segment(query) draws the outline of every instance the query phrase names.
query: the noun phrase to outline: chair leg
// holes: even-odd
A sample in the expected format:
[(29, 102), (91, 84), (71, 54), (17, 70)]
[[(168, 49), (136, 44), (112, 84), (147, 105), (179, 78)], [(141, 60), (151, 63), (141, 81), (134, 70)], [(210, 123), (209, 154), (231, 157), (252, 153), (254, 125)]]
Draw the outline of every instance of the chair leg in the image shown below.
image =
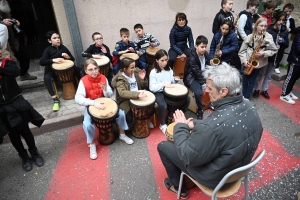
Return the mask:
[(245, 200), (249, 199), (248, 198), (248, 174), (247, 176), (246, 174), (245, 178), (244, 182), (245, 180), (244, 186), (245, 184)]
[(177, 197), (177, 200), (180, 200), (181, 188), (182, 190), (183, 177), (185, 173), (183, 172), (181, 172), (179, 185)]
[(55, 91), (57, 98), (60, 98), (58, 92), (55, 81), (52, 81)]
[(154, 113), (153, 116), (153, 123), (156, 128), (156, 113)]

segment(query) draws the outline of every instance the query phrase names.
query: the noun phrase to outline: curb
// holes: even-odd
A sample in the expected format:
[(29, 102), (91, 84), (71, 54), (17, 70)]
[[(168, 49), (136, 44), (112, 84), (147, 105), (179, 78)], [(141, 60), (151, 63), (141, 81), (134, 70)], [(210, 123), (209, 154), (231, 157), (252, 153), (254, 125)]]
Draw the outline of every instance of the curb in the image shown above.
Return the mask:
[[(59, 117), (48, 119), (45, 120), (43, 124), (40, 128), (33, 125), (34, 124), (29, 123), (29, 127), (33, 135), (35, 136), (50, 132), (56, 131), (61, 129), (79, 125), (82, 124), (83, 120), (83, 115), (79, 113), (76, 113), (68, 115)], [(6, 143), (11, 142), (7, 134), (4, 138), (3, 144), (4, 143)]]

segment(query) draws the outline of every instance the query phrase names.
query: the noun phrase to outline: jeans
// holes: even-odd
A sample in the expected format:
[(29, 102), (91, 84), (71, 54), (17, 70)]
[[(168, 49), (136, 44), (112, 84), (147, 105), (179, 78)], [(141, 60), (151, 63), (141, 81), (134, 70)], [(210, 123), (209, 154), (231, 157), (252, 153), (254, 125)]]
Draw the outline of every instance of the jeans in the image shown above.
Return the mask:
[[(270, 62), (265, 66), (266, 67), (261, 68), (260, 72), (255, 82), (254, 89), (256, 90), (260, 90), (260, 84), (261, 86), (262, 91), (267, 91), (268, 89), (268, 85), (271, 80), (271, 76), (275, 68), (274, 64)], [(265, 79), (262, 81), (263, 77)], [(261, 84), (262, 83), (262, 86)]]
[(249, 99), (254, 87), (255, 82), (257, 77), (258, 76), (261, 69), (262, 68), (257, 68), (259, 69), (253, 69), (252, 73), (249, 75), (247, 75), (243, 74), (243, 94), (244, 98), (245, 98)]
[(195, 99), (197, 107), (198, 107), (198, 112), (202, 111), (202, 87), (198, 81), (196, 80), (195, 80), (191, 83), (190, 88), (194, 94)]
[(146, 70), (147, 69), (146, 54), (147, 53), (143, 53), (140, 57), (139, 55), (139, 68), (141, 69), (145, 69)]

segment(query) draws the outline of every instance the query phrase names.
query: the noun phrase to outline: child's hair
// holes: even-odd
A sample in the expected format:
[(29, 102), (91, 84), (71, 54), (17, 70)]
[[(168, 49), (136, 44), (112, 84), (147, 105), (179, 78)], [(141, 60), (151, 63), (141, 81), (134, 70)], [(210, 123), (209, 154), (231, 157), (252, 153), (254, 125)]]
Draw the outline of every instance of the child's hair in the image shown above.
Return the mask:
[(258, 7), (259, 6), (259, 2), (256, 0), (250, 0), (246, 2), (248, 3), (247, 4), (246, 7), (247, 5), (246, 10), (247, 8), (248, 10), (249, 6), (254, 6)]
[(134, 30), (138, 28), (144, 29), (143, 28), (142, 24), (139, 23), (134, 25)]
[(47, 32), (46, 35), (46, 39), (52, 40), (51, 39), (52, 35), (55, 34), (59, 35), (60, 34), (56, 31), (51, 30)]
[(227, 19), (222, 21), (221, 26), (225, 24), (229, 26), (229, 30), (231, 30), (233, 25), (232, 21)]
[(197, 37), (195, 42), (196, 46), (200, 45), (201, 43), (206, 44), (208, 44), (208, 40), (205, 36), (201, 35)]
[(175, 24), (177, 24), (177, 20), (180, 19), (187, 21), (186, 22), (186, 26), (188, 23), (188, 21), (185, 13), (178, 12), (175, 17)]
[(254, 26), (253, 31), (250, 38), (249, 43), (252, 43), (253, 42), (253, 38), (256, 32), (256, 31), (258, 24), (259, 24), (264, 21), (267, 22), (267, 19), (265, 18), (261, 18), (263, 17), (259, 18), (256, 22)]
[(294, 10), (294, 5), (290, 3), (286, 3), (288, 4), (284, 5), (283, 10), (286, 8), (293, 10)]
[(121, 28), (120, 31), (120, 36), (125, 35), (129, 35), (130, 32), (129, 31), (127, 28)]
[(84, 66), (84, 70), (87, 70), (87, 66), (90, 64), (94, 65), (98, 67), (98, 65), (94, 59), (90, 58), (86, 60), (85, 59)]
[(269, 2), (265, 2), (264, 6), (264, 10), (268, 9), (272, 9), (273, 7), (275, 10), (276, 6), (272, 1), (267, 1)]
[(98, 32), (94, 32), (92, 35), (92, 39), (94, 40), (94, 36), (97, 35), (102, 35), (102, 34)]
[(134, 62), (136, 61), (131, 58), (123, 58), (120, 62), (120, 69), (123, 71), (124, 68), (129, 69), (127, 68), (131, 65), (129, 64), (136, 63)]
[(223, 5), (227, 3), (229, 1), (227, 0), (221, 0), (221, 8), (223, 8)]
[(282, 16), (285, 16), (285, 21), (287, 18), (287, 14), (283, 11), (281, 11), (277, 13), (274, 18), (274, 23), (275, 25), (277, 21), (278, 22)]
[[(155, 59), (158, 60), (163, 57), (165, 56), (169, 57), (168, 56), (167, 52), (163, 49), (161, 49), (157, 51), (155, 55)], [(160, 68), (158, 63), (157, 62), (156, 60), (154, 63), (154, 68), (155, 68), (157, 73), (161, 72), (161, 68)], [(170, 69), (171, 68), (167, 65), (164, 69), (165, 71), (169, 71)]]

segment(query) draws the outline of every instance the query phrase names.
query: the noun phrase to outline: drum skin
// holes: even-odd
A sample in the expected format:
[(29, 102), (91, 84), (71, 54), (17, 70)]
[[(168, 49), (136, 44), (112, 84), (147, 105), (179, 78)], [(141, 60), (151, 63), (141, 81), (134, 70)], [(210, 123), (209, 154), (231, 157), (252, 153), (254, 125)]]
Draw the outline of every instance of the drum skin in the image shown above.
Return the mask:
[(109, 58), (103, 55), (102, 55), (100, 59), (98, 58), (93, 58), (93, 60), (95, 60), (100, 70), (100, 73), (106, 77), (108, 77), (110, 65), (110, 61)]
[(148, 136), (149, 136), (150, 132), (148, 124), (148, 120), (154, 113), (154, 107), (155, 101), (156, 99), (154, 94), (149, 91), (139, 90), (139, 92), (143, 92), (148, 96), (144, 98), (140, 98), (136, 100), (130, 99), (130, 107), (132, 112), (135, 119), (133, 128), (132, 133), (133, 136), (139, 138), (144, 138)]
[(98, 109), (94, 106), (89, 106), (88, 111), (89, 115), (90, 115), (93, 122), (95, 124), (99, 131), (98, 140), (99, 143), (103, 145), (109, 145), (113, 143), (115, 141), (116, 137), (114, 133), (113, 132), (113, 126), (116, 122), (116, 118), (118, 117), (118, 111), (119, 109), (117, 103), (113, 100), (109, 98), (104, 97), (94, 100), (103, 104), (106, 108), (103, 110)]
[(154, 47), (150, 47), (146, 49), (146, 61), (148, 65), (153, 66), (153, 64), (155, 61), (155, 55), (158, 50), (160, 50), (160, 48)]
[(135, 60), (136, 67), (140, 66), (139, 65), (139, 58), (138, 54), (134, 53), (125, 53), (120, 56), (120, 60), (121, 60), (125, 58), (130, 58), (134, 60)]

